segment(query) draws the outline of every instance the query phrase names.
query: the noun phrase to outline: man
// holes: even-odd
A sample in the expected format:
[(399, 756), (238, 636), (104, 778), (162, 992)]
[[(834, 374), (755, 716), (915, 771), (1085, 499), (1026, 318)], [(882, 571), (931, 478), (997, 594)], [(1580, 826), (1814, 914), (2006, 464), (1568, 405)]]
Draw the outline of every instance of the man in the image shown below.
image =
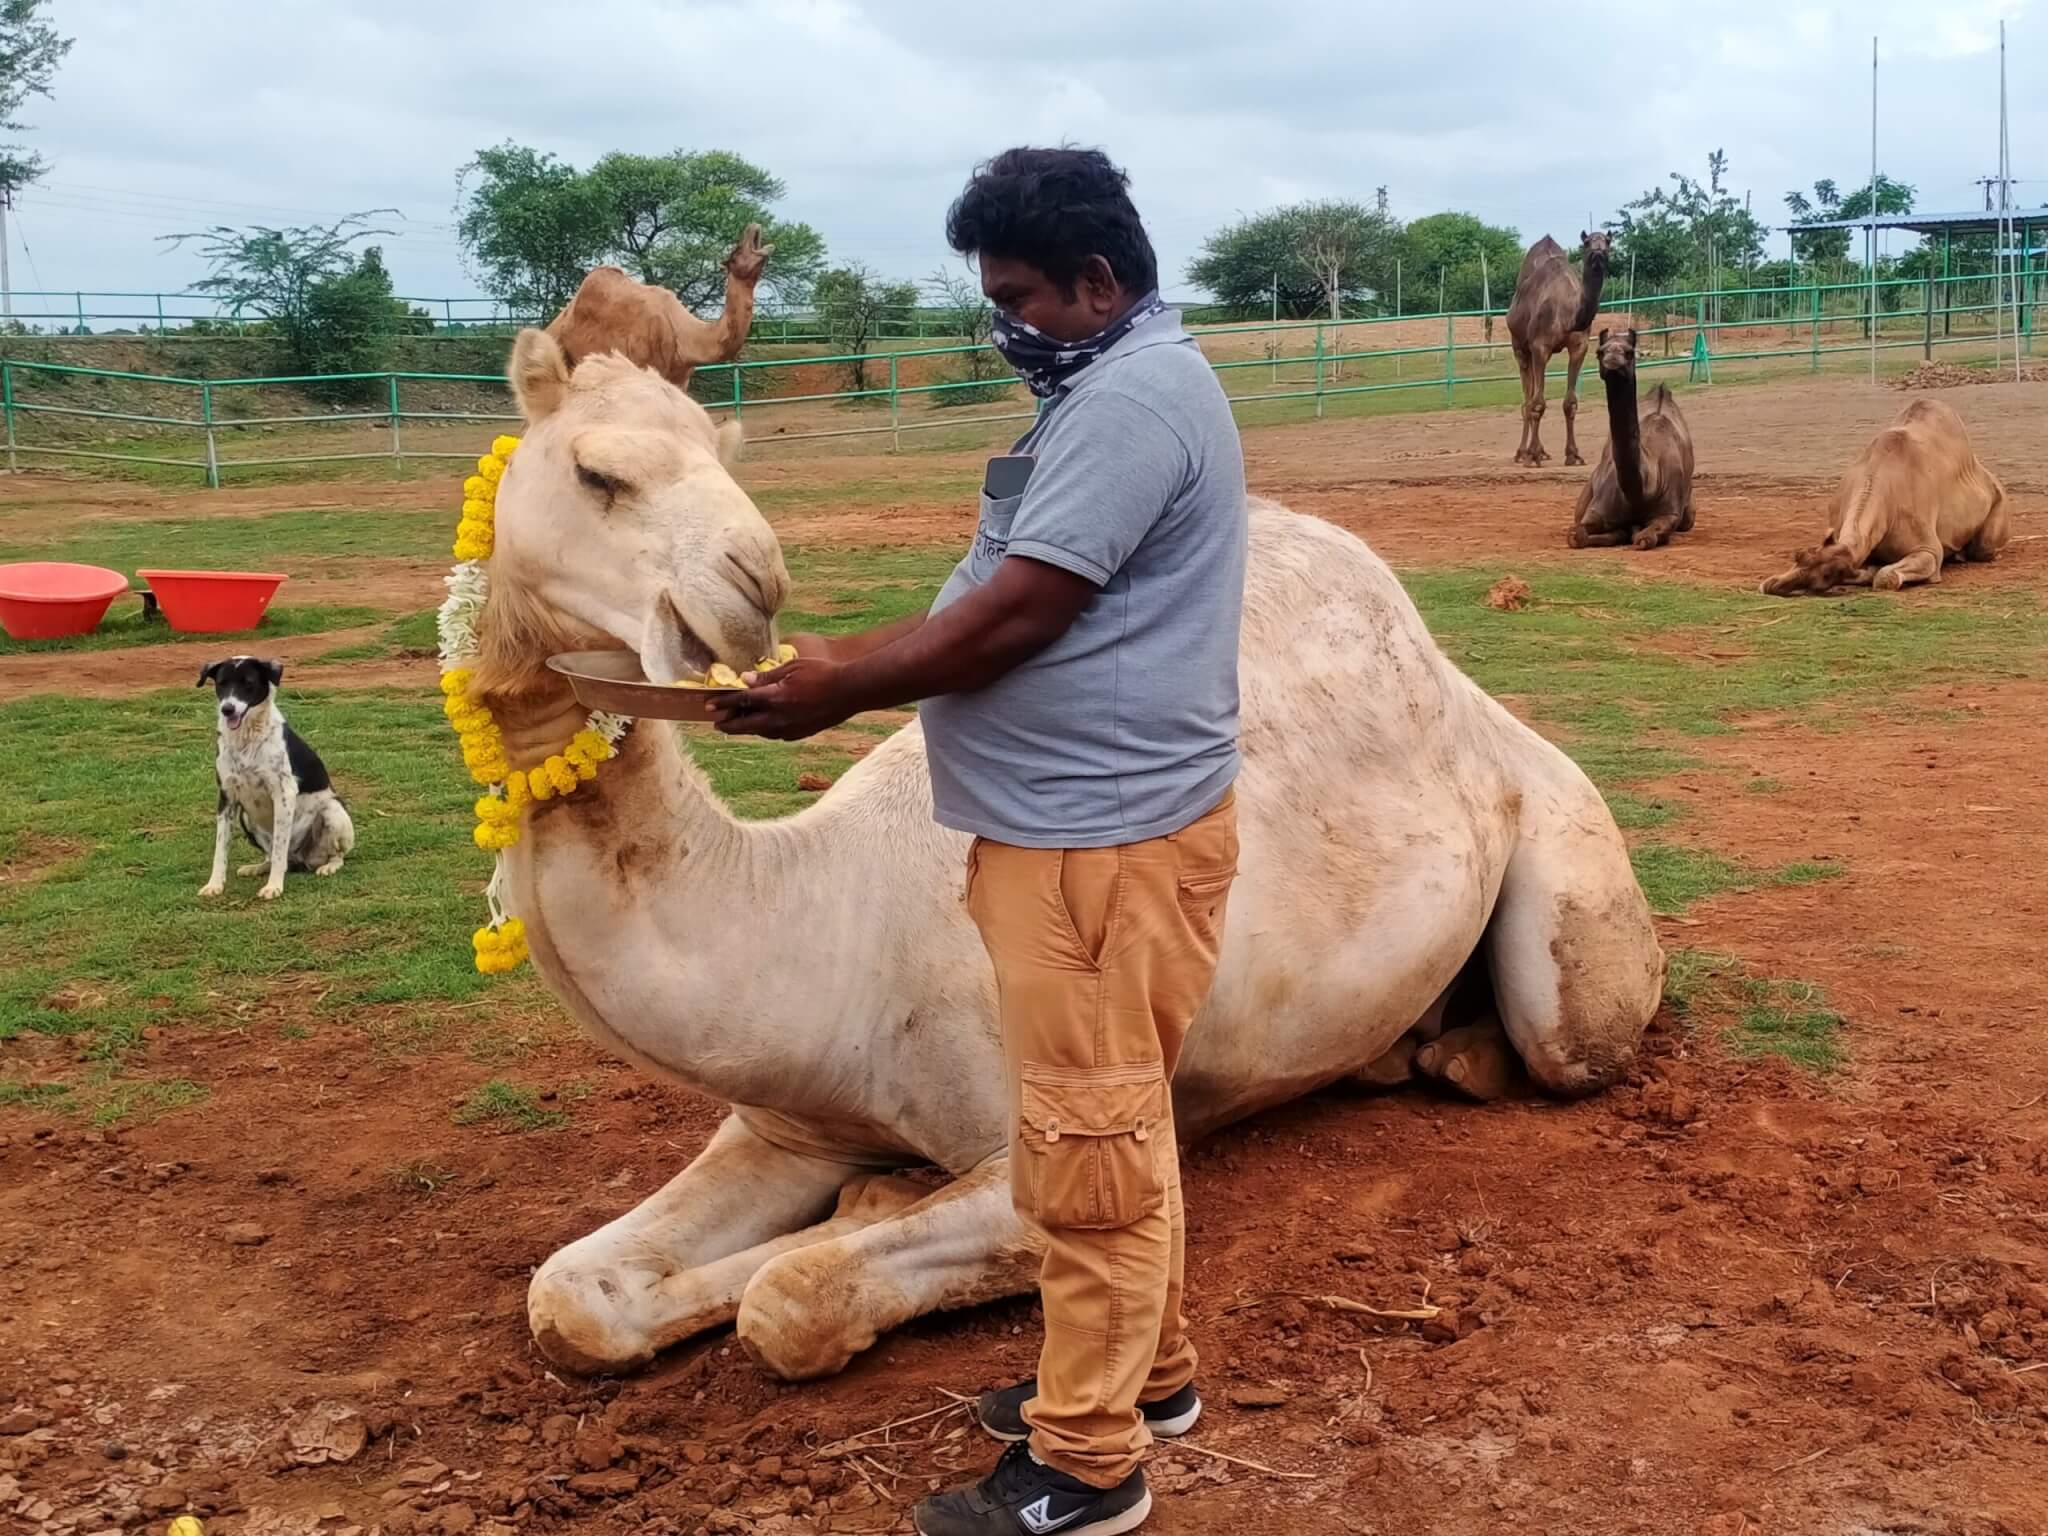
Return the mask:
[(993, 340), (1044, 405), (1013, 454), (991, 461), (975, 540), (928, 613), (855, 638), (798, 638), (799, 659), (720, 704), (720, 730), (793, 740), (864, 711), (920, 700), (938, 820), (972, 835), (966, 899), (995, 966), (1008, 1071), (1010, 1160), (1017, 1208), (1048, 1240), (1040, 1279), (1046, 1330), (1037, 1379), (980, 1400), (982, 1424), (1012, 1444), (987, 1479), (920, 1503), (914, 1517), (923, 1536), (1103, 1536), (1136, 1528), (1151, 1510), (1139, 1459), (1154, 1434), (1184, 1433), (1201, 1411), (1182, 1312), (1183, 1218), (1168, 1082), (1216, 970), (1225, 900), (1236, 867), (1237, 661), (1246, 543), (1244, 466), (1229, 403), (1198, 348), (1158, 298), (1155, 256), (1119, 171), (1099, 151), (1012, 149), (978, 169), (948, 215), (950, 245), (979, 262), (983, 289), (998, 311)]

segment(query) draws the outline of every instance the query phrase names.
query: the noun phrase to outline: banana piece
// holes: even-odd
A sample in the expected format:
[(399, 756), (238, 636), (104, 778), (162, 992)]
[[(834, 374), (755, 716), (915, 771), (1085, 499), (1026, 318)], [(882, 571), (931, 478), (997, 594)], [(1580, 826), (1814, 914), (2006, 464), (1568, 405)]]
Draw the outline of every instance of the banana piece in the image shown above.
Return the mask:
[(705, 680), (709, 686), (724, 688), (738, 688), (742, 686), (740, 677), (734, 669), (722, 663), (714, 662), (706, 673)]

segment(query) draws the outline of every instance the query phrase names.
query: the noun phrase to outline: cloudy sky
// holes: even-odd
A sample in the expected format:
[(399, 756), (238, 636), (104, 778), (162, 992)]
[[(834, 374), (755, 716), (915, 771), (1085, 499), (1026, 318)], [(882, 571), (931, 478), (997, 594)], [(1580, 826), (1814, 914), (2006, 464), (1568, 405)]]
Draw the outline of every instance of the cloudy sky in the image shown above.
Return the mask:
[(424, 297), (475, 293), (452, 231), (456, 171), (477, 148), (512, 137), (584, 164), (609, 149), (730, 148), (760, 161), (789, 183), (784, 212), (820, 227), (834, 256), (921, 278), (947, 259), (940, 232), (944, 207), (975, 159), (1020, 141), (1101, 143), (1129, 168), (1172, 291), (1204, 234), (1237, 215), (1308, 196), (1368, 197), (1382, 184), (1404, 218), (1456, 207), (1535, 235), (1568, 237), (1677, 168), (1700, 174), (1710, 148), (1728, 151), (1732, 186), (1773, 218), (1785, 189), (1825, 175), (1851, 186), (1869, 173), (1870, 36), (1881, 35), (1880, 156), (1886, 172), (1918, 186), (1922, 209), (1974, 208), (1996, 163), (1997, 21), (2009, 21), (2012, 143), (2024, 201), (2048, 204), (2048, 0), (1724, 0), (1693, 15), (1657, 0), (1406, 6), (1315, 0), (1268, 8), (1240, 0), (1036, 0), (1025, 6), (952, 0), (188, 0), (54, 0), (58, 23), (78, 39), (49, 101), (31, 104), (32, 139), (56, 164), (46, 183), (22, 195), (13, 254), (17, 288), (173, 289), (202, 274), (193, 254), (163, 249), (154, 236), (218, 222), (301, 222), (370, 206), (402, 209), (402, 235), (384, 243), (401, 292)]

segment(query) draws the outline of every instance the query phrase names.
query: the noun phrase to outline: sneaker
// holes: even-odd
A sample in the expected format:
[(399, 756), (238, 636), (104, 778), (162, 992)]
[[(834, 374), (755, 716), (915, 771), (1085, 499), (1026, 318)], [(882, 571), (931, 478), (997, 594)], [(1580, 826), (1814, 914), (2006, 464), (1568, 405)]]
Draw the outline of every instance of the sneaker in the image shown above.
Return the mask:
[[(1023, 1405), (1036, 1395), (1036, 1379), (1028, 1379), (1013, 1386), (984, 1393), (977, 1401), (977, 1416), (983, 1428), (996, 1439), (1011, 1442), (1027, 1439), (1031, 1427), (1023, 1420)], [(1191, 1382), (1163, 1400), (1139, 1404), (1139, 1410), (1152, 1434), (1160, 1439), (1185, 1435), (1201, 1417), (1202, 1403)]]
[(1039, 1462), (1024, 1443), (1008, 1445), (992, 1472), (978, 1483), (925, 1498), (912, 1513), (918, 1536), (1101, 1536), (1115, 1536), (1136, 1529), (1149, 1516), (1152, 1501), (1140, 1467), (1114, 1488), (1099, 1489)]

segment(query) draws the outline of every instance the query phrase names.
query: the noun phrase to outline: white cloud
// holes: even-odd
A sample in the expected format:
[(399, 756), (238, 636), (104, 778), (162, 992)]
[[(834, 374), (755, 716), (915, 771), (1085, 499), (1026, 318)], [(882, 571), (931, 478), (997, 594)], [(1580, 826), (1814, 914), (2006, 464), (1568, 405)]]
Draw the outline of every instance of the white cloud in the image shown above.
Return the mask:
[(1012, 142), (1100, 142), (1129, 168), (1172, 286), (1205, 233), (1239, 214), (1303, 196), (1369, 196), (1382, 184), (1403, 216), (1461, 207), (1535, 235), (1569, 233), (1720, 146), (1763, 217), (1777, 215), (1784, 189), (1826, 174), (1853, 185), (1868, 165), (1869, 34), (1883, 36), (1881, 156), (1887, 171), (1919, 186), (1923, 208), (1970, 207), (1995, 156), (1996, 22), (2011, 21), (2013, 141), (2030, 202), (2048, 202), (2048, 9), (2019, 0), (1895, 0), (1798, 6), (1724, 0), (1711, 19), (1633, 0), (1542, 7), (1449, 0), (1413, 9), (1306, 0), (1279, 12), (1221, 0), (1033, 0), (1028, 6), (963, 6), (952, 0), (497, 0), (489, 4), (407, 0), (100, 0), (58, 8), (79, 42), (32, 121), (56, 172), (20, 209), (34, 268), (15, 256), (18, 286), (157, 289), (198, 276), (193, 256), (163, 251), (153, 236), (215, 222), (281, 221), (384, 205), (404, 211), (403, 233), (386, 244), (402, 289), (417, 294), (470, 293), (452, 233), (456, 170), (478, 147), (512, 137), (584, 162), (611, 148), (731, 147), (766, 164), (790, 184), (786, 212), (820, 226), (835, 253), (915, 278), (945, 262), (944, 208), (974, 161)]

